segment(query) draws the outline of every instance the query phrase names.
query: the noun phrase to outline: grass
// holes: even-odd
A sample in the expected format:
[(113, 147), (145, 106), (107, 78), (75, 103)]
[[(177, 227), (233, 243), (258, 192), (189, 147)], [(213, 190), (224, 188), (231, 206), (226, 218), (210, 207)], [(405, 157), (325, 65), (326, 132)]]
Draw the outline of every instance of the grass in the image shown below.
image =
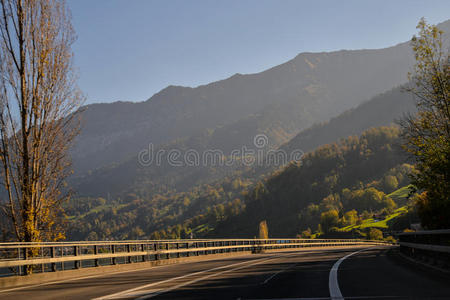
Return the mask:
[[(392, 214), (388, 215), (382, 220), (376, 220), (372, 218), (367, 219), (362, 221), (362, 224), (358, 225), (352, 225), (341, 228), (342, 231), (350, 231), (354, 229), (377, 228), (381, 229), (385, 229), (389, 228), (388, 222), (393, 219), (406, 213), (407, 213), (407, 206), (402, 206), (394, 211)], [(407, 185), (395, 191), (387, 196), (391, 198), (396, 202), (405, 201), (409, 194), (411, 185)]]
[(349, 231), (355, 229), (376, 228), (386, 229), (389, 228), (388, 222), (393, 219), (407, 212), (407, 206), (403, 206), (395, 210), (393, 214), (388, 215), (382, 220), (376, 220), (372, 218), (367, 219), (362, 221), (362, 224), (358, 225), (352, 225), (344, 227), (340, 230), (347, 231)]
[(386, 229), (390, 227), (388, 225), (388, 221), (389, 221), (407, 212), (407, 207), (403, 206), (394, 211), (394, 213), (390, 215), (386, 216), (387, 217), (383, 220), (375, 221), (374, 219), (370, 219), (366, 220), (369, 222), (366, 222), (360, 225), (360, 229), (368, 228), (373, 227), (378, 228), (382, 228)]
[(389, 197), (395, 201), (396, 202), (400, 200), (405, 200), (408, 196), (410, 191), (410, 187), (411, 189), (412, 185), (407, 185), (409, 186), (405, 186), (387, 195)]

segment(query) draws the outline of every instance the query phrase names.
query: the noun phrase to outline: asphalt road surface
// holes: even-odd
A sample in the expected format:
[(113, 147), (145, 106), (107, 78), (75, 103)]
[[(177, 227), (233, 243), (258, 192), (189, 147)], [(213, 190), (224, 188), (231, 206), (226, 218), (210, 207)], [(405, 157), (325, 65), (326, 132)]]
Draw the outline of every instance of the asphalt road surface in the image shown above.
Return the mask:
[(0, 299), (98, 299), (247, 299), (434, 299), (450, 299), (450, 277), (446, 274), (416, 265), (398, 256), (395, 248), (383, 247), (375, 247), (368, 249), (320, 250), (258, 254), (163, 266), (136, 271), (131, 271), (38, 285), (0, 291)]

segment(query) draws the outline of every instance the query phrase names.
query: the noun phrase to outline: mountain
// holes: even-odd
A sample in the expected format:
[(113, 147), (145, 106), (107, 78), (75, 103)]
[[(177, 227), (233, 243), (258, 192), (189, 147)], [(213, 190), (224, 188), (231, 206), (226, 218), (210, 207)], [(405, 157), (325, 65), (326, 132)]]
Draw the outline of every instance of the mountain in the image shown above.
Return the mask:
[[(208, 180), (217, 180), (236, 170), (203, 166), (180, 168), (167, 165), (144, 167), (138, 163), (137, 154), (151, 143), (157, 149), (168, 151), (175, 149), (186, 151), (190, 149), (200, 153), (210, 149), (219, 149), (226, 155), (234, 149), (253, 146), (253, 138), (260, 133), (267, 134), (270, 147), (276, 148), (281, 145), (284, 150), (300, 149), (307, 152), (320, 145), (336, 141), (340, 138), (355, 134), (374, 126), (388, 125), (405, 113), (415, 108), (410, 94), (402, 93), (400, 87), (385, 92), (402, 80), (412, 62), (408, 42), (390, 48), (374, 50), (340, 51), (329, 53), (302, 53), (291, 61), (258, 74), (246, 75), (236, 75), (228, 79), (195, 88), (169, 87), (142, 103), (119, 102), (110, 104), (96, 104), (88, 106), (84, 112), (84, 129), (77, 141), (73, 156), (77, 176), (72, 179), (72, 185), (80, 196), (105, 196), (127, 193), (133, 189), (141, 190), (144, 185), (147, 193), (163, 189), (173, 188), (184, 190)], [(380, 90), (386, 93), (377, 95), (369, 101), (370, 95)], [(450, 20), (439, 26), (450, 29)], [(263, 168), (257, 174), (266, 173), (271, 169)], [(345, 108), (345, 114), (339, 115)]]
[[(92, 104), (82, 108), (82, 130), (72, 150), (73, 164), (76, 174), (83, 174), (87, 171), (111, 164), (121, 162), (135, 155), (150, 143), (156, 145), (167, 144), (176, 140), (204, 134), (208, 130), (213, 130), (220, 138), (223, 126), (234, 126), (234, 130), (224, 133), (232, 143), (248, 142), (256, 133), (266, 133), (273, 145), (282, 145), (300, 131), (316, 123), (325, 121), (381, 93), (406, 82), (406, 75), (414, 61), (409, 44), (405, 42), (389, 48), (369, 50), (344, 50), (332, 52), (312, 53), (302, 53), (288, 62), (259, 73), (246, 75), (236, 74), (227, 79), (196, 87), (169, 86), (145, 101), (137, 103), (127, 102), (118, 102), (107, 104)], [(438, 25), (446, 32), (450, 32), (450, 20)], [(444, 39), (450, 40), (446, 33)]]
[(303, 53), (283, 64), (260, 73), (244, 75), (237, 74), (227, 79), (194, 88), (173, 86), (169, 86), (146, 101), (138, 103), (122, 102), (107, 104), (94, 104), (84, 107), (82, 115), (83, 126), (72, 153), (75, 171), (80, 173), (123, 160), (134, 155), (150, 143), (158, 145), (178, 139), (200, 134), (207, 129), (215, 129), (247, 120), (259, 124), (259, 131), (271, 131), (276, 124), (279, 134), (274, 142), (285, 142), (300, 130), (309, 127), (314, 123), (324, 121), (380, 93), (406, 82), (406, 75), (414, 60), (407, 42), (387, 49), (340, 51), (325, 53)]
[(407, 92), (401, 86), (376, 96), (354, 108), (348, 110), (336, 117), (330, 119), (329, 121), (316, 124), (307, 129), (302, 131), (288, 142), (280, 147), (288, 152), (298, 149), (308, 152), (321, 145), (335, 142), (344, 137), (352, 135), (360, 135), (363, 131), (373, 127), (385, 126), (396, 122), (403, 116), (411, 113), (415, 113), (416, 109), (413, 95)]

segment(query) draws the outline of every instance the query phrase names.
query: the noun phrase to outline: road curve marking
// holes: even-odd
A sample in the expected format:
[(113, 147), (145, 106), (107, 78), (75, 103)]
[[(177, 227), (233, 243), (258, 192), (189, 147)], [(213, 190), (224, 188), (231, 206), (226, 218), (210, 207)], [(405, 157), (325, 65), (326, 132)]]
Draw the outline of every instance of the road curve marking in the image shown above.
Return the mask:
[[(211, 274), (170, 287), (157, 290), (151, 292), (143, 290), (139, 299), (148, 299), (156, 296), (160, 294), (175, 290), (181, 287), (195, 283), (215, 276), (234, 271), (255, 265), (280, 258), (298, 255), (300, 253), (296, 252), (297, 253), (290, 253), (282, 255), (271, 256), (258, 259), (253, 259), (247, 260), (243, 262), (227, 265), (217, 267), (210, 269), (179, 276), (137, 287), (116, 293), (95, 298), (92, 300), (98, 300), (117, 299), (129, 295), (129, 294), (137, 291), (165, 283), (198, 275), (206, 273), (240, 265), (244, 265), (235, 268)], [(132, 296), (137, 296), (137, 293)]]
[(274, 273), (266, 279), (261, 283), (259, 284), (263, 285), (266, 284), (272, 279), (281, 273), (290, 269), (298, 265), (298, 263), (294, 263), (296, 264), (293, 264), (285, 268), (278, 271), (279, 272)]
[(240, 265), (254, 261), (268, 260), (267, 259), (269, 258), (262, 258), (260, 259), (254, 260), (252, 259), (237, 263), (226, 265), (221, 266), (206, 270), (196, 272), (176, 277), (174, 277), (161, 281), (151, 283), (146, 285), (140, 286), (130, 289), (112, 294), (103, 296), (96, 298), (92, 299), (94, 300), (98, 300), (115, 299), (132, 292), (142, 289), (148, 288), (153, 286), (158, 285), (185, 278), (190, 277), (197, 275), (226, 268), (235, 266)]
[(329, 276), (329, 288), (330, 298), (333, 300), (344, 300), (344, 297), (343, 297), (339, 287), (337, 275), (339, 266), (343, 261), (349, 257), (358, 253), (364, 251), (375, 248), (373, 247), (368, 247), (370, 248), (365, 248), (354, 252), (347, 255), (341, 258), (335, 263), (330, 271)]

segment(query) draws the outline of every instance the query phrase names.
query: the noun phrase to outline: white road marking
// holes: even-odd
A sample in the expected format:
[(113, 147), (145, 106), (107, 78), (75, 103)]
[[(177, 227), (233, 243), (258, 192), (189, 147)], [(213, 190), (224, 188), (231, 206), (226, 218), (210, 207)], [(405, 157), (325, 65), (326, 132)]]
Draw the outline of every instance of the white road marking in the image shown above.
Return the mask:
[(152, 298), (163, 293), (166, 293), (191, 284), (219, 275), (246, 268), (252, 266), (267, 262), (268, 261), (276, 260), (276, 259), (284, 257), (294, 256), (296, 254), (292, 254), (288, 255), (283, 255), (272, 258), (266, 259), (261, 259), (253, 263), (220, 272), (211, 274), (197, 279), (192, 280), (188, 282), (182, 283), (172, 287), (151, 293), (152, 294), (145, 295), (139, 298), (136, 299), (139, 300), (143, 300)]
[(341, 258), (335, 263), (330, 271), (329, 278), (329, 290), (330, 296), (332, 300), (344, 300), (344, 299), (341, 292), (339, 287), (337, 275), (338, 269), (340, 265), (343, 261), (349, 257), (358, 253), (369, 249), (373, 249), (375, 247), (371, 247), (369, 248), (365, 248), (349, 254)]
[(289, 266), (288, 267), (278, 271), (278, 272), (275, 273), (270, 276), (263, 282), (260, 284), (262, 285), (266, 284), (268, 282), (279, 274), (292, 268), (296, 266), (299, 263), (294, 263), (296, 264), (293, 264)]
[[(197, 272), (191, 273), (184, 275), (167, 279), (165, 280), (152, 283), (146, 285), (140, 286), (130, 289), (116, 293), (92, 299), (94, 300), (98, 300), (115, 299), (124, 296), (124, 295), (138, 290), (143, 289), (157, 285), (189, 277), (205, 273), (230, 267), (244, 264), (249, 262), (250, 261), (245, 261), (243, 262), (236, 263), (234, 264), (226, 265), (210, 269)], [(263, 260), (268, 258), (263, 258), (256, 261), (258, 261)]]
[(180, 276), (157, 282), (152, 283), (127, 290), (116, 293), (92, 299), (95, 300), (103, 300), (116, 299), (129, 296), (132, 292), (134, 296), (136, 291), (144, 289), (165, 283), (189, 277), (223, 269), (244, 264), (246, 265), (235, 268), (228, 270), (218, 272), (208, 275), (186, 282), (167, 288), (163, 289), (148, 291), (142, 291), (140, 299), (149, 299), (158, 295), (164, 293), (207, 279), (218, 275), (234, 271), (262, 263), (268, 261), (273, 260), (284, 257), (294, 256), (299, 254), (303, 254), (306, 252), (301, 252), (299, 253), (291, 253), (283, 255), (278, 255), (275, 257), (263, 258), (255, 260), (246, 261), (229, 265), (222, 266), (211, 269), (201, 271)]

